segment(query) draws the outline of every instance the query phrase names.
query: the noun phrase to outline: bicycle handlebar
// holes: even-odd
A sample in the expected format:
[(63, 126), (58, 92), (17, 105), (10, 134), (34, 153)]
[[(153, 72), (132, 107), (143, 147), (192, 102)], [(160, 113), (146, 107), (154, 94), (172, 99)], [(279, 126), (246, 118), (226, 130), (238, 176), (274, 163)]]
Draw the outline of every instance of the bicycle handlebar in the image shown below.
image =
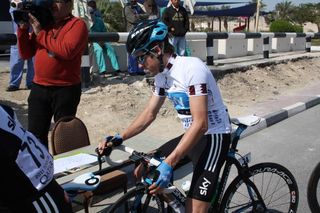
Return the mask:
[(120, 145), (113, 148), (115, 148), (128, 153), (130, 154), (134, 154), (132, 153), (135, 152), (135, 150), (134, 149), (129, 147), (122, 144)]

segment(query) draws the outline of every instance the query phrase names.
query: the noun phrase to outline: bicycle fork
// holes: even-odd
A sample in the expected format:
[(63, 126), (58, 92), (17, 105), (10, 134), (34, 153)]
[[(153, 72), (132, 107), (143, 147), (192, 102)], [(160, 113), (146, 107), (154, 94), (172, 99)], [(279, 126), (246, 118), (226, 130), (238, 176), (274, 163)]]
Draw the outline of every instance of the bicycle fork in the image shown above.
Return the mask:
[(244, 208), (239, 209), (239, 212), (241, 212), (248, 208), (252, 207), (253, 212), (267, 212), (267, 208), (261, 195), (255, 184), (251, 181), (248, 174), (250, 173), (249, 168), (247, 163), (244, 163), (242, 166), (239, 164), (235, 164), (238, 166), (236, 167), (241, 166), (242, 168), (243, 169), (238, 170), (240, 175), (244, 181), (244, 184), (245, 182), (247, 188), (248, 194), (251, 200), (251, 203), (248, 203), (248, 205), (243, 207)]

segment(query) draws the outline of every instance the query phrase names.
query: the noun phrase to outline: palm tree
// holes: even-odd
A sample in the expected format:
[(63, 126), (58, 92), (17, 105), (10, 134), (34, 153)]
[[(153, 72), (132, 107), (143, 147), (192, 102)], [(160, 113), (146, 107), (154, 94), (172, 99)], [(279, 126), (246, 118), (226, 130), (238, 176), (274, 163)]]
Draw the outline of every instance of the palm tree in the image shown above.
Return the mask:
[(293, 5), (291, 1), (286, 0), (282, 2), (277, 4), (275, 7), (277, 14), (277, 19), (285, 20), (287, 21), (291, 21), (291, 15), (294, 11), (295, 10), (295, 6)]
[(120, 3), (121, 2), (109, 0), (97, 0), (97, 6), (100, 10), (103, 15), (103, 19), (107, 26), (108, 31), (111, 32), (123, 32), (127, 31), (125, 29), (123, 13), (123, 9)]

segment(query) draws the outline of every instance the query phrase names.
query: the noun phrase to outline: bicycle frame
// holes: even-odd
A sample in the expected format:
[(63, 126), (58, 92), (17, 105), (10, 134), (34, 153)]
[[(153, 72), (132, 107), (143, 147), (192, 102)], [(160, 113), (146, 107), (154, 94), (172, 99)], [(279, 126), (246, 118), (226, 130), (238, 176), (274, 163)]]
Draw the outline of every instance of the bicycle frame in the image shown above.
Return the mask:
[[(259, 123), (260, 118), (255, 116), (250, 116), (232, 120), (233, 124), (238, 125), (233, 135), (221, 175), (219, 175), (221, 181), (217, 183), (216, 192), (213, 196), (210, 207), (209, 212), (224, 212), (226, 207), (228, 211), (237, 207), (237, 212), (244, 212), (253, 209), (250, 211), (266, 212), (269, 207), (269, 201), (264, 201), (265, 194), (261, 195), (257, 187), (262, 181), (256, 183), (253, 177), (257, 174), (264, 173), (264, 171), (260, 171), (261, 168), (267, 168), (272, 167), (280, 171), (293, 180), (289, 184), (286, 178), (280, 176), (288, 187), (289, 202), (288, 203), (289, 210), (296, 211), (298, 203), (292, 199), (298, 198), (298, 191), (296, 182), (292, 174), (284, 167), (275, 163), (261, 163), (248, 167), (249, 159), (246, 155), (242, 156), (238, 153), (237, 146), (242, 132), (246, 130), (248, 126), (253, 126)], [(141, 176), (143, 181), (121, 198), (110, 208), (110, 213), (122, 207), (128, 208), (129, 201), (135, 205), (130, 205), (130, 210), (138, 210), (143, 206), (143, 210), (147, 210), (149, 203), (155, 204), (153, 197), (155, 197), (156, 205), (159, 209), (164, 210), (164, 201), (178, 212), (183, 212), (186, 198), (183, 192), (176, 187), (171, 185), (166, 188), (159, 194), (155, 196), (148, 193), (148, 188), (158, 177), (156, 172), (150, 172), (155, 170), (161, 162), (161, 158), (153, 153), (148, 153), (138, 152), (128, 147), (122, 145), (117, 148), (130, 154), (129, 160), (124, 161), (128, 164), (139, 163), (149, 166), (151, 169)], [(238, 195), (242, 196), (243, 191), (246, 195), (246, 202), (232, 206), (234, 196), (238, 188), (240, 188)], [(227, 183), (231, 170), (232, 165), (236, 166), (238, 174), (227, 187)], [(141, 202), (143, 203), (141, 207)]]
[[(211, 206), (214, 212), (221, 212), (220, 206), (224, 195), (224, 191), (226, 187), (228, 178), (231, 170), (232, 165), (235, 165), (240, 176), (247, 185), (248, 193), (253, 202), (254, 200), (254, 195), (256, 195), (260, 203), (265, 210), (266, 206), (260, 194), (260, 193), (255, 185), (249, 178), (247, 174), (249, 173), (248, 161), (242, 157), (244, 163), (241, 164), (237, 158), (236, 159), (238, 141), (239, 141), (241, 133), (248, 127), (243, 124), (238, 124), (238, 127), (235, 132), (233, 136), (231, 144), (221, 177), (221, 181), (218, 185), (217, 192), (212, 199)], [(186, 198), (176, 187), (170, 194), (174, 196), (174, 197), (181, 205), (185, 205)], [(162, 198), (166, 198), (166, 193), (162, 193)], [(248, 206), (244, 206), (242, 210), (250, 207), (249, 204)], [(144, 184), (145, 189), (147, 190), (148, 186), (147, 184)], [(153, 196), (148, 194), (147, 199), (149, 199)], [(167, 199), (161, 199), (165, 201)]]
[(220, 206), (223, 198), (224, 193), (223, 193), (226, 187), (228, 178), (229, 176), (232, 165), (235, 165), (239, 174), (247, 185), (248, 190), (248, 194), (249, 194), (251, 199), (254, 200), (253, 198), (253, 194), (252, 189), (253, 189), (258, 197), (258, 198), (261, 202), (262, 200), (263, 208), (266, 209), (266, 206), (258, 190), (255, 185), (247, 176), (248, 168), (248, 164), (247, 160), (244, 159), (243, 164), (244, 165), (240, 164), (239, 160), (236, 159), (238, 141), (239, 141), (241, 133), (246, 129), (247, 129), (247, 125), (240, 124), (236, 130), (232, 139), (231, 146), (229, 150), (221, 178), (221, 180), (218, 186), (217, 192), (214, 196), (211, 202), (211, 206), (215, 213), (216, 212), (221, 212)]

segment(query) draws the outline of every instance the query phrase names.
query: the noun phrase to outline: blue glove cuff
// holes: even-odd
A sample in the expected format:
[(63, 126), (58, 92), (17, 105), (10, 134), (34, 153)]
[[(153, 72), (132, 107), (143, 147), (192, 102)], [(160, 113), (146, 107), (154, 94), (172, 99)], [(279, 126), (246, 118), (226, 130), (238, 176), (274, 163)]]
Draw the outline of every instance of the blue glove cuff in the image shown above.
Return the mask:
[(120, 134), (118, 133), (111, 139), (111, 143), (112, 142), (114, 146), (118, 146), (122, 144), (123, 140)]
[(164, 171), (162, 172), (167, 171), (172, 172), (173, 170), (173, 168), (168, 164), (164, 161), (162, 161), (160, 165), (159, 165), (157, 169), (161, 172)]
[(105, 138), (105, 142), (110, 142), (112, 140), (113, 136), (106, 136)]
[(156, 181), (156, 185), (161, 187), (162, 188), (166, 188), (168, 185), (171, 179), (173, 171), (173, 168), (168, 164), (164, 161), (162, 161), (162, 162), (158, 167), (157, 169), (160, 173), (158, 180)]

